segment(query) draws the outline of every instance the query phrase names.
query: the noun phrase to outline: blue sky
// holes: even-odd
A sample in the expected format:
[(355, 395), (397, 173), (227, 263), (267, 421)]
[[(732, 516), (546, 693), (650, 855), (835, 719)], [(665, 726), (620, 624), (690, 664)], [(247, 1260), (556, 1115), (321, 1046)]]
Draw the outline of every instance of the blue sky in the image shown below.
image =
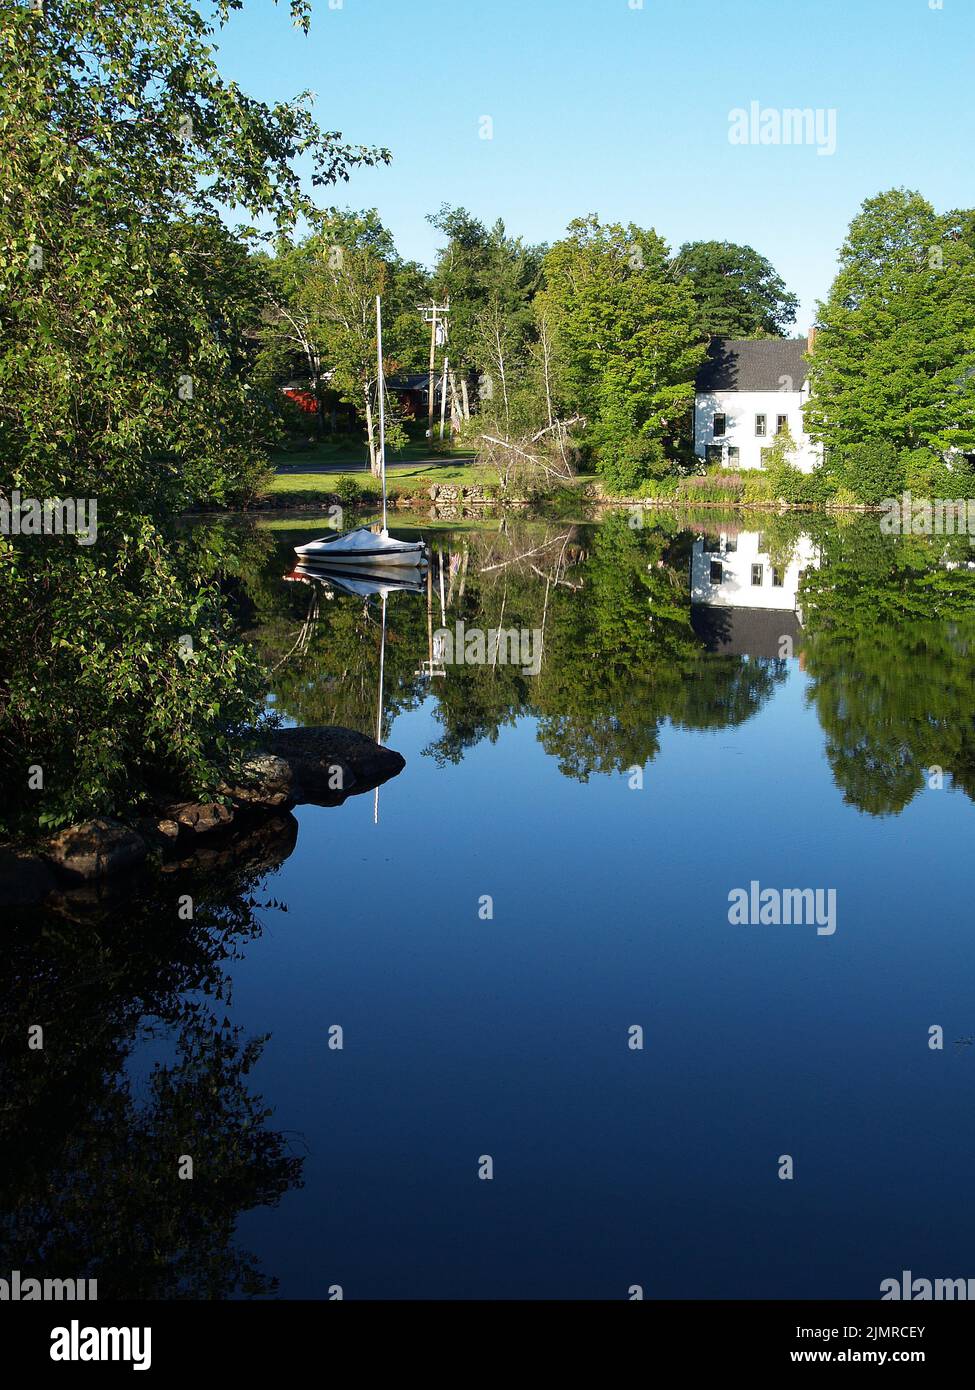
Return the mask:
[[(797, 327), (806, 329), (829, 286), (845, 230), (864, 197), (894, 185), (917, 187), (940, 209), (975, 204), (975, 0), (944, 0), (940, 10), (925, 0), (642, 0), (550, 0), (330, 0), (315, 0), (311, 34), (292, 29), (286, 8), (263, 0), (248, 0), (219, 38), (221, 69), (254, 95), (275, 101), (312, 89), (319, 123), (356, 143), (388, 146), (393, 165), (359, 172), (325, 199), (341, 206), (377, 207), (404, 255), (430, 264), (440, 239), (425, 217), (443, 202), (461, 206), (532, 241), (554, 241), (572, 217), (596, 211), (602, 219), (652, 226), (675, 247), (685, 240), (724, 239), (749, 243), (768, 256), (803, 302)], [(755, 102), (768, 109), (808, 107), (836, 110), (837, 152), (822, 157), (814, 145), (734, 145), (729, 142), (729, 112)], [(483, 116), (493, 119), (493, 139), (479, 138)]]

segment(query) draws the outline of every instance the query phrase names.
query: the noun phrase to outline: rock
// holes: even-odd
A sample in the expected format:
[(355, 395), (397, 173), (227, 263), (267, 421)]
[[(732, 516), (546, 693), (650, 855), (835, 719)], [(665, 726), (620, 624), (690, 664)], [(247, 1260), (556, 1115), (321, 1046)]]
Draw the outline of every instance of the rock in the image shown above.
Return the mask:
[(44, 856), (63, 878), (71, 882), (80, 882), (138, 867), (145, 861), (147, 854), (147, 843), (135, 830), (107, 818), (99, 818), (61, 831), (48, 842), (43, 851)]
[(231, 808), (220, 802), (201, 803), (189, 801), (174, 804), (165, 808), (159, 823), (171, 821), (177, 825), (179, 835), (199, 835), (223, 828), (231, 823), (235, 815)]
[(365, 793), (400, 773), (405, 766), (405, 759), (398, 753), (355, 731), (337, 726), (273, 730), (264, 736), (265, 752), (289, 765), (292, 777), (291, 792), (295, 804), (338, 805), (350, 795)]
[(286, 808), (295, 803), (294, 790), (294, 778), (291, 766), (285, 759), (268, 753), (260, 753), (247, 760), (233, 785), (221, 785), (220, 794), (228, 795), (237, 805), (250, 807), (275, 809)]
[(233, 835), (218, 837), (215, 842), (205, 838), (195, 841), (183, 841), (188, 852), (179, 858), (165, 860), (160, 867), (163, 875), (180, 874), (189, 871), (204, 873), (267, 874), (279, 867), (294, 850), (298, 835), (298, 822), (289, 812), (273, 814), (251, 822), (243, 829), (236, 823)]
[(0, 903), (7, 907), (24, 907), (43, 901), (56, 887), (56, 876), (44, 859), (9, 850), (0, 849)]

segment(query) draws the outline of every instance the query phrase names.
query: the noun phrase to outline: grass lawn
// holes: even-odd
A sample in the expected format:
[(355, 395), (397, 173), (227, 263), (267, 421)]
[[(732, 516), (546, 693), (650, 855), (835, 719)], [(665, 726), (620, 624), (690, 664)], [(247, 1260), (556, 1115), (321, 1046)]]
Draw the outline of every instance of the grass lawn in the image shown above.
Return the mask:
[[(387, 467), (387, 490), (390, 495), (423, 492), (434, 483), (461, 486), (497, 483), (497, 474), (493, 469), (468, 464), (437, 464), (429, 468), (407, 464)], [(359, 484), (365, 497), (369, 495), (381, 496), (379, 480), (361, 471), (344, 472), (279, 474), (273, 479), (269, 491), (270, 498), (276, 502), (321, 501), (323, 497), (334, 493), (341, 480), (347, 478)]]
[[(368, 450), (365, 443), (349, 435), (317, 442), (313, 447), (299, 450), (278, 450), (270, 453), (270, 462), (273, 467), (305, 468), (345, 466), (351, 471), (366, 473), (368, 469)], [(439, 457), (448, 458), (452, 456), (470, 457), (472, 449), (455, 446), (446, 440), (442, 448), (421, 436), (411, 438), (404, 448), (396, 453), (387, 452), (387, 467)]]

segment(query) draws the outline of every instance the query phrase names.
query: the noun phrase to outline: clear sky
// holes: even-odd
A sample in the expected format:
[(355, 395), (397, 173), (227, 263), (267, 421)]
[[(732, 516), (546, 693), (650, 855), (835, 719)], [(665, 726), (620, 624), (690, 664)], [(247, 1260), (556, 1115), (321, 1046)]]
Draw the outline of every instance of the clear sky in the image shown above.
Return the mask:
[[(845, 230), (864, 197), (895, 185), (919, 188), (939, 209), (975, 204), (975, 0), (872, 0), (641, 0), (548, 0), (315, 0), (310, 35), (291, 28), (286, 5), (248, 0), (220, 37), (220, 68), (255, 96), (278, 101), (312, 89), (319, 123), (353, 142), (390, 148), (392, 166), (359, 172), (324, 199), (342, 206), (377, 207), (403, 255), (430, 264), (440, 239), (425, 217), (447, 201), (533, 241), (554, 241), (572, 218), (593, 211), (605, 219), (652, 226), (674, 247), (686, 240), (721, 239), (750, 243), (767, 256), (803, 301), (797, 328), (805, 330), (828, 289)], [(815, 145), (731, 144), (728, 113), (752, 104), (775, 109), (807, 107), (836, 112), (836, 153), (820, 156)], [(485, 115), (493, 121), (493, 139), (480, 138)]]

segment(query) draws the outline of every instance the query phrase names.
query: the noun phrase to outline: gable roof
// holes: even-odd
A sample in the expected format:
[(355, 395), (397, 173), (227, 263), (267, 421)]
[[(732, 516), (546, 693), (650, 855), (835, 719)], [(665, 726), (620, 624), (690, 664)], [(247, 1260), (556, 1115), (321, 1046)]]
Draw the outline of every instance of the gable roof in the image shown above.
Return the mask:
[(796, 612), (789, 610), (772, 610), (691, 604), (691, 621), (694, 632), (703, 642), (708, 653), (719, 655), (742, 655), (754, 658), (779, 659), (781, 655), (781, 641), (783, 636), (790, 636), (796, 645), (802, 639), (802, 632)]
[(796, 391), (801, 389), (807, 378), (808, 366), (805, 357), (807, 342), (806, 338), (788, 339), (737, 340), (725, 338), (711, 338), (708, 354), (697, 375), (695, 388), (699, 392), (734, 391), (773, 392), (781, 389), (781, 377), (790, 378)]

